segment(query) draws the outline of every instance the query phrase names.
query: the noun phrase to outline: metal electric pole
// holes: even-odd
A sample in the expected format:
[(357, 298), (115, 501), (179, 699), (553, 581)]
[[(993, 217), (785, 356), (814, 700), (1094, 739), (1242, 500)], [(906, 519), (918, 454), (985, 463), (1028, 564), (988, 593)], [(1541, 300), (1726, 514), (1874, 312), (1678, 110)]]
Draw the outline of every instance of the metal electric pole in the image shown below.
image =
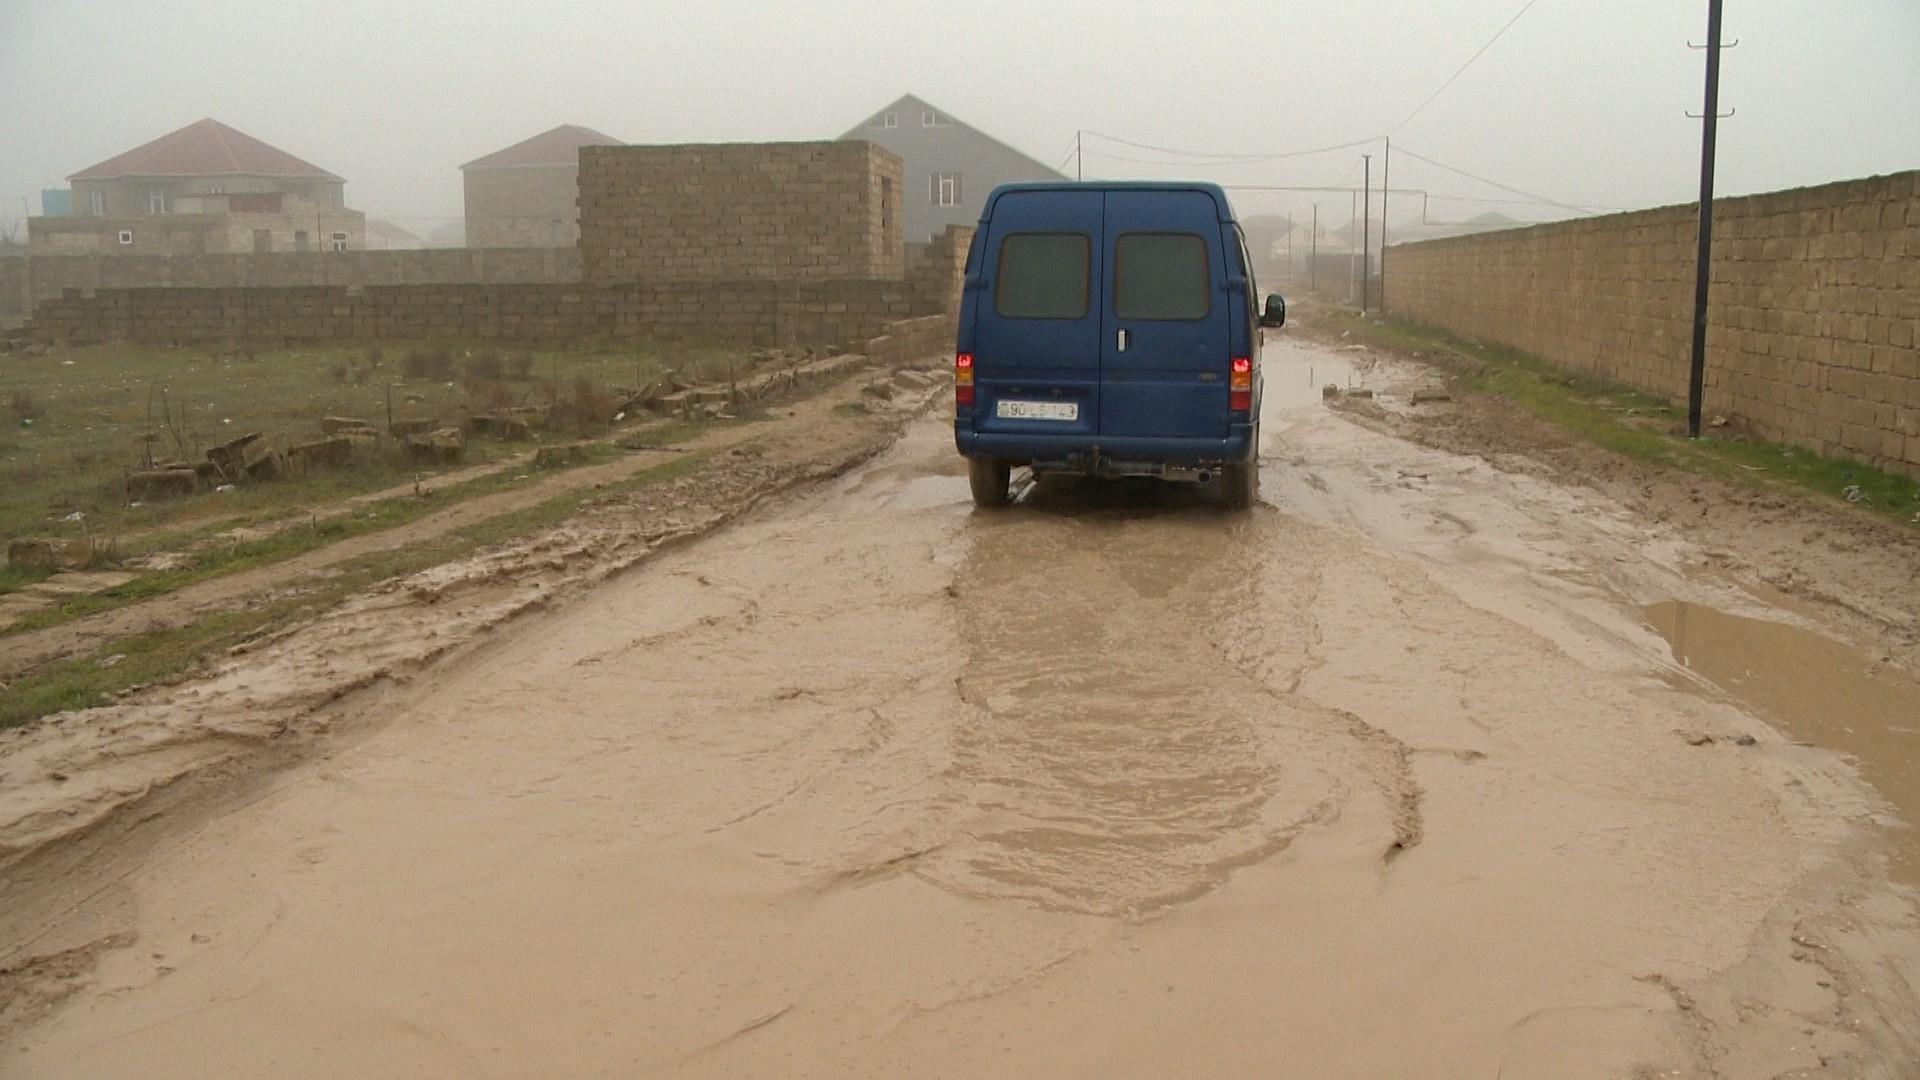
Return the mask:
[(1370, 283), (1370, 155), (1363, 155), (1364, 170), (1363, 189), (1361, 204), (1362, 230), (1361, 271), (1360, 275), (1361, 287), (1360, 308), (1363, 315), (1367, 312), (1368, 307)]
[(1688, 405), (1688, 433), (1690, 438), (1698, 438), (1701, 432), (1709, 297), (1714, 170), (1722, 16), (1722, 0), (1709, 0), (1708, 33), (1704, 99), (1699, 208), (1695, 295)]
[(1380, 267), (1381, 287), (1378, 297), (1378, 309), (1383, 318), (1386, 313), (1385, 291), (1386, 285), (1386, 252), (1388, 240), (1388, 204), (1390, 193), (1390, 165), (1391, 145), (1390, 136), (1385, 139), (1385, 152), (1383, 158), (1382, 217), (1382, 247)]

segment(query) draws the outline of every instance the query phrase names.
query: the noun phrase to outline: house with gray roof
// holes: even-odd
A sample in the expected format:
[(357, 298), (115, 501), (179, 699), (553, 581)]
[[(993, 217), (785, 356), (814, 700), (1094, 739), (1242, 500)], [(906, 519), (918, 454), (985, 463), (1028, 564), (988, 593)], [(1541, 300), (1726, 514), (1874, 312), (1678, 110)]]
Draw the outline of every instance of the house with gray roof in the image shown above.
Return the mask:
[(842, 140), (863, 140), (878, 144), (901, 158), (904, 164), (903, 220), (906, 241), (925, 242), (952, 224), (973, 226), (981, 216), (988, 193), (1003, 182), (1064, 179), (1057, 170), (1003, 143), (910, 93), (886, 106), (841, 136)]

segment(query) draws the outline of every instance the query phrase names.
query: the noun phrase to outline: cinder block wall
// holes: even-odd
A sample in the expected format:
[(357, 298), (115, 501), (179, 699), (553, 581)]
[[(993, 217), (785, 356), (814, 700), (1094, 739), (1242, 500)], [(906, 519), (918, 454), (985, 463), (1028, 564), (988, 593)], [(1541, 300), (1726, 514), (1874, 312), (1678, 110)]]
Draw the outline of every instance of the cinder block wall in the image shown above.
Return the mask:
[(0, 329), (10, 329), (21, 325), (32, 308), (31, 279), (28, 270), (28, 257), (0, 257)]
[(761, 279), (901, 278), (905, 271), (901, 211), (903, 179), (901, 159), (866, 141), (792, 143), (582, 147), (579, 174), (580, 243), (586, 279), (598, 285), (664, 279)]
[[(1920, 171), (1715, 201), (1705, 408), (1768, 438), (1920, 475)], [(1390, 312), (1476, 340), (1496, 342), (1683, 402), (1687, 393), (1698, 211), (1687, 205), (1388, 248), (1385, 298)]]
[(580, 257), (575, 249), (475, 248), (166, 256), (35, 255), (28, 259), (32, 297), (37, 301), (62, 296), (66, 291), (160, 287), (292, 287), (326, 285), (358, 287), (373, 285), (474, 283), (567, 283), (581, 280)]

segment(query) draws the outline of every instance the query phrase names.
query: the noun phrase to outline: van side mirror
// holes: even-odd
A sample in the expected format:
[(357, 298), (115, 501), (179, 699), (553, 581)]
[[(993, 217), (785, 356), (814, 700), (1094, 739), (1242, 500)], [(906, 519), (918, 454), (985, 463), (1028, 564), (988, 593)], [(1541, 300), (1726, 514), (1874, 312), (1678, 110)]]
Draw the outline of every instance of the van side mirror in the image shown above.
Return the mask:
[(1264, 327), (1279, 327), (1284, 326), (1286, 318), (1286, 304), (1282, 296), (1278, 294), (1270, 294), (1266, 297), (1264, 310), (1259, 324)]

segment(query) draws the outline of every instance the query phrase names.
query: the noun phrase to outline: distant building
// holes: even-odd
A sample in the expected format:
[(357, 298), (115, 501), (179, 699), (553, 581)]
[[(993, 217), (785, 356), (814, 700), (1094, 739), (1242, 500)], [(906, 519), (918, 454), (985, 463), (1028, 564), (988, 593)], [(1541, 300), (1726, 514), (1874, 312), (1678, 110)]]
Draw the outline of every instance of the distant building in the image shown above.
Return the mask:
[(216, 121), (205, 119), (72, 175), (70, 214), (29, 219), (30, 244), (35, 254), (190, 254), (289, 251), (354, 250), (365, 247), (365, 215), (345, 207), (343, 178)]
[(578, 173), (579, 149), (585, 146), (621, 145), (619, 140), (582, 126), (563, 125), (462, 165), (465, 196), (465, 240), (468, 247), (573, 247), (579, 243)]
[(913, 95), (905, 95), (844, 134), (841, 139), (873, 141), (904, 160), (904, 237), (910, 242), (925, 242), (951, 224), (972, 226), (978, 221), (990, 191), (999, 183), (1028, 180), (1058, 180), (1064, 177), (1056, 170), (1004, 144)]
[(417, 250), (427, 247), (427, 242), (420, 236), (391, 222), (378, 219), (369, 219), (366, 224), (366, 247), (370, 250)]

